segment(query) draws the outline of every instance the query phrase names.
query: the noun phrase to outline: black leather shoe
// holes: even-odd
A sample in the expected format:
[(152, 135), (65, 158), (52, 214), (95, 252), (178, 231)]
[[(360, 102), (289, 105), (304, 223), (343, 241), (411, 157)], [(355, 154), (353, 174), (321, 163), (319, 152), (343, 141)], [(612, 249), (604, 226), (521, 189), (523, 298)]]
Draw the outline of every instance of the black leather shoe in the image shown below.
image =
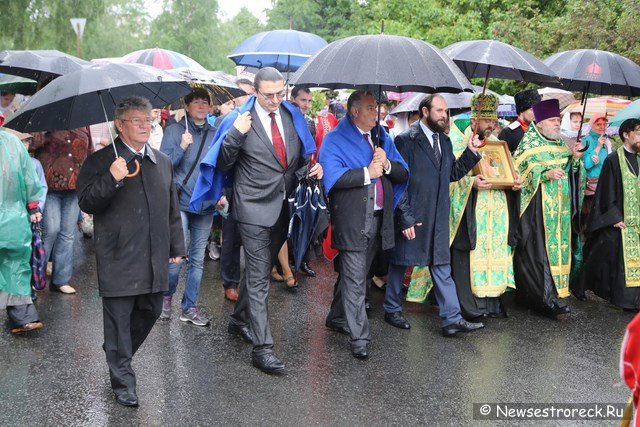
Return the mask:
[(248, 326), (242, 326), (232, 323), (228, 324), (228, 333), (232, 335), (237, 336), (247, 343), (252, 344), (252, 339), (251, 332)]
[(252, 360), (253, 366), (257, 368), (266, 373), (272, 374), (276, 374), (284, 372), (285, 367), (284, 363), (279, 359), (272, 353), (266, 353), (268, 354), (256, 355), (252, 355)]
[(303, 273), (309, 277), (316, 277), (316, 272), (305, 262), (304, 261), (301, 265), (300, 269)]
[(399, 312), (389, 313), (385, 313), (384, 320), (391, 325), (397, 328), (404, 329), (410, 329), (410, 325), (406, 319), (403, 315), (401, 311)]
[(475, 323), (469, 322), (461, 318), (460, 320), (452, 324), (442, 328), (442, 332), (443, 336), (448, 337), (454, 336), (459, 332), (470, 332), (484, 327), (484, 324), (480, 322)]
[(363, 360), (368, 358), (369, 356), (369, 352), (368, 345), (364, 345), (360, 346), (352, 347), (351, 351), (353, 356), (358, 359), (359, 359)]
[(138, 400), (137, 396), (135, 392), (125, 391), (119, 394), (116, 394), (116, 401), (121, 405), (128, 407), (137, 407), (138, 405)]
[(327, 321), (325, 324), (327, 328), (331, 330), (342, 334), (349, 335), (350, 335), (350, 330), (347, 326), (343, 326), (332, 322)]

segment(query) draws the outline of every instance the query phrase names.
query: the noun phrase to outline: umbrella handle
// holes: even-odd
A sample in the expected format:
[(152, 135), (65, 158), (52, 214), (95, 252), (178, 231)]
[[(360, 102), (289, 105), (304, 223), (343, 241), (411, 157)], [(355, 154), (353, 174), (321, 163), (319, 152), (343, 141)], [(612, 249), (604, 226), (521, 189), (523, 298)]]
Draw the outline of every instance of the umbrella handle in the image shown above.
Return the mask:
[(130, 173), (126, 175), (126, 178), (130, 178), (135, 177), (139, 174), (140, 170), (140, 165), (137, 159), (134, 159), (135, 168), (134, 172)]

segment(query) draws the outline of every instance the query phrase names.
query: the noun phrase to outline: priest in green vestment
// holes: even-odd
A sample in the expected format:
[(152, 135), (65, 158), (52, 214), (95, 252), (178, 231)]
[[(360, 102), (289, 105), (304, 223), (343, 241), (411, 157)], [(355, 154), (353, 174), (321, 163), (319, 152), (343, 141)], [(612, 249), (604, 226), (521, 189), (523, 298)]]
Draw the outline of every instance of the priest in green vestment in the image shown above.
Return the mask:
[(586, 229), (587, 239), (584, 248), (584, 264), (581, 278), (585, 288), (593, 290), (597, 295), (626, 310), (637, 311), (640, 307), (640, 174), (639, 166), (640, 140), (640, 119), (628, 119), (619, 127), (619, 134), (623, 142), (621, 147), (607, 156), (604, 161)]
[(553, 318), (569, 314), (571, 310), (564, 299), (570, 295), (569, 284), (572, 257), (571, 220), (579, 205), (577, 200), (580, 189), (575, 187), (581, 180), (575, 177), (585, 175), (581, 157), (581, 144), (575, 144), (572, 152), (564, 143), (560, 133), (560, 113), (558, 99), (549, 99), (533, 104), (535, 125), (529, 127), (514, 154), (514, 163), (522, 179), (517, 245), (514, 254), (514, 269), (516, 288), (516, 301)]
[[(450, 216), (450, 231), (452, 276), (455, 282), (463, 316), (469, 320), (482, 317), (506, 317), (506, 313), (500, 297), (508, 288), (515, 288), (510, 242), (514, 242), (517, 219), (516, 205), (512, 193), (520, 189), (520, 181), (510, 190), (493, 189), (485, 177), (472, 171), (463, 179), (450, 184), (451, 205)], [(463, 151), (477, 126), (477, 132), (480, 138), (498, 142), (493, 133), (498, 124), (497, 110), (499, 101), (494, 94), (475, 94), (471, 101), (471, 124), (458, 136), (450, 136), (453, 146), (454, 154), (457, 158)]]

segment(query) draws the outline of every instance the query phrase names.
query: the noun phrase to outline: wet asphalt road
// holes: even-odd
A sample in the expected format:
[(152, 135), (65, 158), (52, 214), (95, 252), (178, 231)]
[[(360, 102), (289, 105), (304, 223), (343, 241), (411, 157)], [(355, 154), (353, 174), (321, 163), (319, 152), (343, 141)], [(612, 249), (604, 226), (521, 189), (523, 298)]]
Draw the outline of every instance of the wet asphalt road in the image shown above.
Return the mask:
[[(490, 319), (485, 330), (447, 340), (440, 335), (438, 313), (433, 307), (407, 303), (405, 313), (413, 328), (409, 331), (397, 330), (383, 322), (382, 292), (373, 291), (373, 309), (370, 316), (373, 339), (371, 358), (364, 362), (351, 357), (347, 338), (324, 328), (335, 277), (330, 263), (318, 260), (313, 263), (320, 278), (302, 280), (300, 289), (294, 294), (273, 283), (269, 305), (276, 352), (287, 364), (286, 376), (267, 376), (251, 366), (249, 346), (226, 333), (227, 320), (233, 306), (223, 298), (218, 262), (207, 260), (199, 302), (212, 319), (210, 327), (200, 328), (178, 321), (182, 283), (174, 300), (173, 320), (158, 323), (134, 359), (138, 382), (139, 409), (125, 408), (114, 402), (102, 349), (102, 314), (91, 240), (77, 240), (74, 283), (79, 293), (73, 297), (42, 290), (37, 306), (45, 328), (28, 336), (13, 337), (6, 327), (0, 334), (0, 426), (44, 425), (288, 425), (493, 425), (497, 422), (473, 420), (472, 403), (489, 402), (626, 402), (629, 392), (618, 377), (618, 359), (624, 328), (633, 316), (601, 302), (570, 300), (573, 313), (569, 321), (552, 321), (508, 303), (509, 319)], [(534, 425), (618, 425), (617, 421), (583, 422), (550, 421)], [(510, 421), (504, 425), (535, 423)], [(6, 313), (1, 312), (0, 322), (6, 322)]]

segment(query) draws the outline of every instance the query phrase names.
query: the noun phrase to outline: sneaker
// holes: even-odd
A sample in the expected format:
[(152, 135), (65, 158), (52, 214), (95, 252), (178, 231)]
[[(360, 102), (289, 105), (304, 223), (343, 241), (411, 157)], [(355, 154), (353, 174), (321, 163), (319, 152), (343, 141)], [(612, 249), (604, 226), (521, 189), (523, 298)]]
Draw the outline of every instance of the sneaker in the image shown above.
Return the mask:
[(213, 260), (219, 260), (220, 258), (220, 249), (218, 245), (214, 242), (210, 242), (208, 246), (209, 257)]
[(160, 317), (161, 320), (170, 320), (171, 314), (171, 308), (172, 296), (164, 296), (163, 299), (162, 311)]
[(197, 326), (205, 326), (209, 324), (209, 321), (197, 308), (193, 307), (186, 310), (183, 310), (181, 315), (179, 319), (184, 322), (190, 322)]
[(50, 289), (56, 292), (59, 292), (64, 294), (71, 295), (76, 293), (76, 291), (74, 288), (67, 284), (61, 286), (57, 286), (52, 284), (51, 285)]
[(51, 277), (52, 273), (53, 265), (52, 267), (52, 262), (47, 262), (46, 271), (46, 275), (47, 277)]

